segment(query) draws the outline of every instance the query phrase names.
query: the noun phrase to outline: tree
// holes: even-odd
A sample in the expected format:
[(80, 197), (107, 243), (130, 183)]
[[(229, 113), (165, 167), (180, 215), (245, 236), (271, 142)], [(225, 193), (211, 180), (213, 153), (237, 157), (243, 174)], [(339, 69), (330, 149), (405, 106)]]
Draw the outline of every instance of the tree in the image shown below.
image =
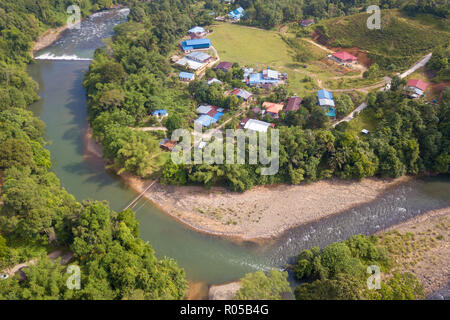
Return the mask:
[(258, 272), (248, 274), (241, 280), (242, 286), (236, 294), (234, 298), (236, 300), (281, 300), (283, 294), (290, 293), (291, 291), (287, 278), (288, 276), (287, 272), (281, 272), (272, 268), (268, 275), (261, 271), (256, 271)]
[(166, 123), (165, 121), (165, 126), (167, 129), (167, 136), (170, 137), (175, 130), (184, 128), (183, 127), (183, 120), (180, 115), (176, 114), (170, 114), (167, 118)]
[(4, 169), (12, 167), (24, 167), (22, 166), (34, 167), (33, 157), (32, 150), (29, 144), (26, 140), (20, 139), (16, 139), (12, 138), (5, 141), (1, 143), (0, 148), (0, 168)]
[(338, 95), (335, 99), (336, 105), (336, 111), (338, 118), (341, 118), (349, 114), (354, 108), (354, 104), (349, 95), (343, 94), (339, 96)]
[(340, 274), (334, 279), (329, 279), (317, 280), (311, 283), (300, 284), (296, 289), (294, 293), (297, 300), (359, 300), (363, 297), (362, 292), (363, 284), (364, 282), (359, 279), (344, 274)]

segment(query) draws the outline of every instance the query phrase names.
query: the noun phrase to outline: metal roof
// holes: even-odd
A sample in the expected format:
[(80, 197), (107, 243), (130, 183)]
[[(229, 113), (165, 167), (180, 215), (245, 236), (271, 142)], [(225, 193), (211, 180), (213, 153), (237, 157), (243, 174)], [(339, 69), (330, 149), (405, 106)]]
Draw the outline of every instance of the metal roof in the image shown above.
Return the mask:
[(193, 80), (195, 77), (196, 76), (192, 73), (184, 72), (180, 72), (179, 74), (179, 78), (184, 79), (188, 79)]
[(328, 99), (333, 100), (333, 96), (331, 92), (327, 91), (322, 89), (318, 91), (318, 98), (321, 99)]
[(324, 98), (325, 99), (319, 99), (319, 105), (323, 107), (324, 106), (330, 106), (334, 107), (335, 105), (334, 101), (333, 100)]
[(203, 27), (197, 26), (195, 27), (194, 27), (187, 32), (190, 33), (204, 33), (205, 31), (205, 29)]
[(272, 126), (270, 125), (272, 124), (262, 121), (253, 119), (249, 119), (245, 124), (244, 128), (250, 130), (260, 132), (267, 132), (268, 127)]

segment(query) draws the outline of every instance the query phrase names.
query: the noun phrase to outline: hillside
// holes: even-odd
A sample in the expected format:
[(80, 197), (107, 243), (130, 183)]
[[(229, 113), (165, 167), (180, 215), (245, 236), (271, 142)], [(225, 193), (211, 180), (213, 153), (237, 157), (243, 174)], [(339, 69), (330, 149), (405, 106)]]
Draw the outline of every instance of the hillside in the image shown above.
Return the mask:
[(371, 30), (367, 28), (366, 23), (369, 15), (364, 13), (327, 20), (320, 24), (326, 27), (327, 34), (320, 39), (326, 41), (328, 45), (338, 47), (358, 47), (369, 52), (369, 57), (382, 68), (397, 71), (409, 65), (420, 57), (430, 52), (434, 48), (439, 46), (447, 42), (450, 34), (447, 28), (438, 28), (436, 23), (430, 24), (422, 17), (414, 18), (408, 17), (396, 10), (386, 10), (381, 12), (381, 19), (382, 25), (380, 30)]

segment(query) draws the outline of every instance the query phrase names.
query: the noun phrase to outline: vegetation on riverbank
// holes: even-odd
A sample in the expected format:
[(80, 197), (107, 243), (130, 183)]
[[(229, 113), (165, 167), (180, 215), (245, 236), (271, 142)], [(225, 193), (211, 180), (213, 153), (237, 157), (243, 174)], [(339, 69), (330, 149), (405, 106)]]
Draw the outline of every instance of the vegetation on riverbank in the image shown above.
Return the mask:
[[(171, 259), (157, 259), (151, 246), (139, 239), (139, 223), (131, 210), (118, 213), (111, 211), (107, 203), (91, 201), (80, 203), (61, 186), (59, 180), (51, 171), (50, 153), (44, 147), (47, 142), (43, 138), (46, 125), (25, 108), (39, 98), (36, 93), (37, 86), (25, 71), (25, 63), (30, 61), (29, 53), (32, 43), (43, 29), (61, 25), (66, 18), (65, 11), (70, 1), (42, 1), (28, 6), (22, 1), (11, 2), (0, 0), (0, 170), (2, 178), (0, 211), (0, 272), (17, 264), (33, 260), (23, 272), (27, 278), (20, 282), (18, 273), (0, 281), (0, 299), (183, 299), (187, 287), (184, 271)], [(48, 252), (61, 247), (70, 250), (74, 255), (74, 261), (81, 269), (81, 290), (68, 290), (66, 281), (70, 274), (65, 274), (66, 267), (46, 257)], [(83, 1), (82, 13), (112, 5), (112, 1)]]

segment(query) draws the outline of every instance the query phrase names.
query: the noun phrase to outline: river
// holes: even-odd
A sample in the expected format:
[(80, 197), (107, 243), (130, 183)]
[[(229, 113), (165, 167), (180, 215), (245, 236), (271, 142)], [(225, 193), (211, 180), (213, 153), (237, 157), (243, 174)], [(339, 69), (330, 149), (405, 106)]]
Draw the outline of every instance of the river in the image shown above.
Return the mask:
[[(265, 246), (248, 243), (237, 244), (224, 239), (195, 232), (177, 222), (146, 201), (141, 199), (134, 208), (141, 227), (141, 238), (151, 243), (158, 257), (166, 256), (176, 259), (179, 265), (185, 269), (188, 280), (210, 284), (218, 284), (236, 280), (245, 274), (260, 269), (281, 268), (303, 249), (316, 245), (323, 246), (359, 233), (372, 234), (382, 229), (428, 211), (450, 206), (450, 180), (448, 176), (412, 180), (387, 192), (374, 201), (337, 215), (290, 230), (279, 239)], [(84, 73), (88, 68), (95, 49), (102, 45), (102, 40), (113, 35), (113, 27), (126, 19), (127, 9), (98, 13), (82, 22), (80, 30), (67, 30), (56, 43), (36, 54), (37, 60), (29, 66), (28, 72), (39, 84), (40, 101), (33, 105), (31, 110), (47, 124), (46, 137), (51, 143), (48, 147), (51, 153), (54, 171), (61, 181), (62, 185), (80, 201), (86, 199), (107, 200), (115, 211), (121, 211), (136, 195), (122, 180), (112, 173), (105, 170), (105, 164), (102, 160), (86, 154), (85, 135), (87, 128), (86, 92), (82, 85)]]

